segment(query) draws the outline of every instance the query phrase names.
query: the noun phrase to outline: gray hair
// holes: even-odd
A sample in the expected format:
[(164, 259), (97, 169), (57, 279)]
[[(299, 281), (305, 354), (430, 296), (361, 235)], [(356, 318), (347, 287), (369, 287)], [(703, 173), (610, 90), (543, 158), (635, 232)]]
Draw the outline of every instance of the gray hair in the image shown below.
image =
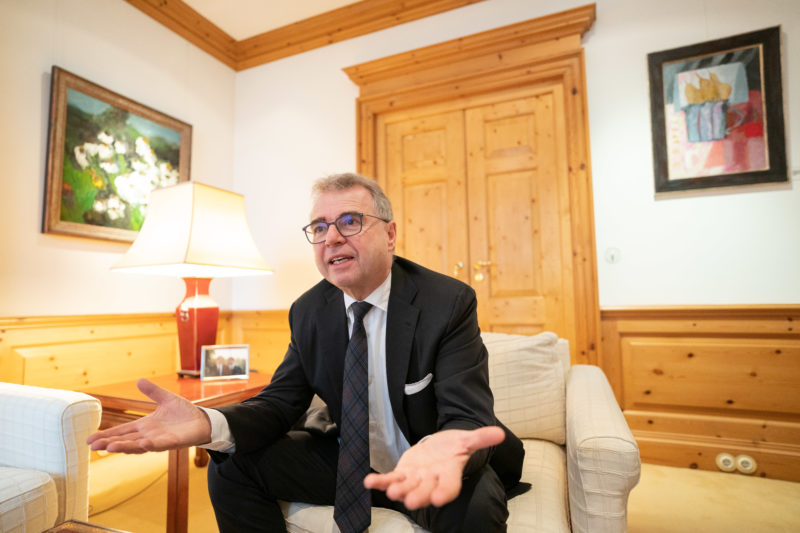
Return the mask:
[(313, 203), (323, 193), (331, 191), (341, 191), (360, 186), (368, 190), (372, 197), (376, 215), (386, 221), (393, 221), (393, 213), (390, 201), (376, 181), (356, 173), (341, 173), (330, 175), (319, 179), (313, 184), (311, 194)]

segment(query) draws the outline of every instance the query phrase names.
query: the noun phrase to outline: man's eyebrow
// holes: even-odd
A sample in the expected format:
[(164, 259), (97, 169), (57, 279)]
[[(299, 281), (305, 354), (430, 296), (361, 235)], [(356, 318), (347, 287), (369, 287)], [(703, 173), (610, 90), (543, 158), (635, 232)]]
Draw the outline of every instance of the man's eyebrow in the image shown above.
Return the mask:
[[(341, 213), (336, 217), (337, 219), (345, 215), (354, 215), (363, 214), (357, 211), (347, 211)], [(310, 221), (310, 224), (313, 224), (321, 222), (327, 222), (324, 217), (318, 217)]]

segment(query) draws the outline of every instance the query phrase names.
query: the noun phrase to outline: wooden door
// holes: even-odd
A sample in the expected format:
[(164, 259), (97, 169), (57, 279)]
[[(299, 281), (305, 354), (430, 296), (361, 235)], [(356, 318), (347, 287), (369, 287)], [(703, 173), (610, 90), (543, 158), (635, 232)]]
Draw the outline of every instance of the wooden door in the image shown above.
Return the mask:
[(398, 229), (396, 253), (437, 271), (453, 275), (466, 282), (468, 274), (463, 268), (468, 257), (465, 174), (463, 113), (459, 111), (446, 112), (435, 108), (418, 113), (397, 115), (385, 123), (385, 151), (387, 174), (392, 177), (384, 182), (385, 190), (391, 200)]
[(430, 268), (470, 283), (478, 293), (479, 319), (483, 330), (530, 333), (551, 329), (568, 338), (571, 333), (566, 307), (572, 300), (563, 250), (569, 250), (569, 215), (564, 157), (563, 108), (556, 89), (546, 86), (384, 115), (379, 120), (378, 160), (384, 161), (379, 177), (393, 203), (398, 229), (397, 253)]
[[(600, 336), (584, 60), (581, 38), (596, 19), (593, 4), (349, 67), (343, 70), (360, 87), (357, 105), (358, 139), (358, 171), (377, 178), (393, 199), (399, 218), (401, 242), (397, 252), (472, 284), (481, 296), (480, 321), (485, 330), (528, 332), (550, 329), (569, 340), (573, 363), (604, 364), (599, 353)], [(460, 163), (454, 152), (459, 128), (463, 131), (463, 152)], [(426, 136), (439, 139), (425, 148), (417, 143)], [(463, 207), (455, 199), (466, 198)]]
[(478, 295), (481, 327), (485, 330), (524, 333), (554, 331), (567, 338), (573, 338), (572, 309), (573, 293), (570, 281), (570, 221), (564, 127), (564, 109), (559, 86), (531, 88), (524, 97), (503, 98), (495, 103), (465, 109), (471, 281)]

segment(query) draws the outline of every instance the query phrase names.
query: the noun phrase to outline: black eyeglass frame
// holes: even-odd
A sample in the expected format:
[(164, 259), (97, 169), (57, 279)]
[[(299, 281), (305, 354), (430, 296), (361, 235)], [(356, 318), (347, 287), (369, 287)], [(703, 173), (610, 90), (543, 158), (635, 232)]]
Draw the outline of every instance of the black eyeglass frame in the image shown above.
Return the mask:
[[(374, 215), (356, 212), (349, 212), (340, 214), (333, 222), (319, 221), (315, 221), (301, 228), (307, 239), (312, 244), (319, 244), (324, 242), (327, 238), (327, 234), (329, 230), (330, 226), (335, 226), (340, 235), (345, 238), (356, 235), (362, 232), (364, 228), (363, 217), (371, 217), (388, 223), (390, 221)], [(350, 216), (357, 216), (360, 223), (359, 229), (353, 233), (345, 234), (339, 225), (340, 221), (344, 218)], [(325, 230), (322, 234), (322, 239), (315, 242), (309, 230), (311, 227), (317, 225), (325, 225)]]

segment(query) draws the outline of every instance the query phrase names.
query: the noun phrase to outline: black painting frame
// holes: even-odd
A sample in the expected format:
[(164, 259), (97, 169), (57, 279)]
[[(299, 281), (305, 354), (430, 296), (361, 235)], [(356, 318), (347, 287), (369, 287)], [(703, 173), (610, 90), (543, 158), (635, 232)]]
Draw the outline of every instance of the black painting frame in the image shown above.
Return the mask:
[[(788, 174), (783, 105), (780, 42), (780, 25), (743, 34), (649, 54), (647, 55), (649, 76), (654, 174), (656, 194), (709, 188), (739, 186), (788, 181)], [(760, 170), (683, 178), (670, 179), (668, 164), (668, 148), (665, 113), (665, 80), (664, 67), (679, 62), (700, 62), (748, 47), (760, 47), (760, 58), (764, 129), (767, 154), (767, 169)]]

